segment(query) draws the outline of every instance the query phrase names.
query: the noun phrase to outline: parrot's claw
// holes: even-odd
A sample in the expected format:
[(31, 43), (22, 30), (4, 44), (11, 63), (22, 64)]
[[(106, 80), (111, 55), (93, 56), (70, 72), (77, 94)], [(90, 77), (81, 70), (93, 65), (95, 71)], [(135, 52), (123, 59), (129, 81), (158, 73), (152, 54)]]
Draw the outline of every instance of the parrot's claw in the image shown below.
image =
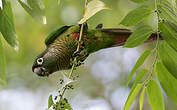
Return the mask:
[(75, 51), (72, 55), (73, 58), (78, 57), (76, 56), (81, 56), (81, 51)]

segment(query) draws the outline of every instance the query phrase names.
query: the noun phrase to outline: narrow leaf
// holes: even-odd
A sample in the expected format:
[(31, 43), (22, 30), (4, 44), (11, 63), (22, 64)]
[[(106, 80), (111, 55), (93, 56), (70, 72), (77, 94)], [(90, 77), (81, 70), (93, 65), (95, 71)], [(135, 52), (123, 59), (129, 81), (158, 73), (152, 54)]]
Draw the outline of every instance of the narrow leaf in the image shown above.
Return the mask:
[(176, 30), (172, 29), (174, 28), (170, 26), (169, 23), (165, 22), (161, 22), (160, 24), (159, 22), (159, 28), (161, 32), (161, 34), (165, 41), (171, 46), (177, 50), (177, 34)]
[(177, 79), (177, 52), (167, 44), (166, 43), (161, 45), (160, 44), (159, 53), (160, 57), (162, 62), (163, 62), (164, 65), (173, 76)]
[(54, 103), (52, 97), (52, 95), (50, 95), (48, 99), (48, 110)]
[(143, 106), (144, 99), (146, 88), (144, 87), (140, 95), (139, 102), (139, 106), (140, 110), (142, 110)]
[(6, 83), (6, 77), (5, 64), (5, 57), (2, 45), (1, 38), (0, 41), (0, 85), (5, 85)]
[(177, 25), (171, 22), (167, 21), (166, 23), (173, 29), (177, 32)]
[(177, 104), (177, 79), (171, 75), (165, 67), (161, 62), (160, 62), (156, 64), (156, 66), (155, 70), (159, 81), (163, 89), (167, 95), (173, 102)]
[(25, 0), (18, 0), (18, 1), (21, 5), (26, 11), (27, 12), (36, 20), (44, 24), (46, 24), (45, 9), (43, 2), (43, 0), (26, 0), (26, 3)]
[(151, 53), (151, 51), (150, 50), (146, 50), (139, 58), (136, 63), (131, 72), (128, 78), (127, 85), (127, 87), (130, 82), (134, 74), (140, 66), (144, 63), (147, 58)]
[[(148, 71), (149, 70), (144, 69), (140, 71), (137, 75), (135, 79), (132, 87), (136, 86), (137, 83), (140, 83), (141, 79), (145, 76)], [(127, 85), (128, 87), (128, 84)]]
[(120, 24), (122, 24), (126, 26), (131, 26), (135, 25), (139, 22), (143, 20), (143, 18), (147, 17), (148, 16), (152, 13), (152, 9), (151, 9), (147, 6), (143, 6), (139, 7), (129, 12), (121, 22)]
[(132, 88), (128, 97), (125, 104), (124, 109), (125, 110), (129, 110), (129, 109), (131, 106), (135, 98), (141, 89), (142, 88), (142, 84), (137, 84), (135, 88)]
[(177, 14), (172, 7), (168, 1), (161, 1), (163, 2), (159, 5), (158, 6), (159, 16), (163, 19), (170, 21), (176, 24), (177, 26), (177, 21), (176, 17), (177, 19)]
[(89, 2), (87, 6), (84, 10), (84, 17), (77, 23), (82, 24), (85, 22), (91, 17), (100, 11), (104, 9), (109, 9), (102, 1), (98, 0), (91, 0), (93, 1)]
[(136, 3), (143, 3), (147, 1), (150, 1), (148, 0), (130, 0)]
[(18, 43), (17, 36), (15, 31), (13, 19), (13, 15), (11, 5), (9, 0), (2, 0), (3, 5), (3, 9), (0, 8), (0, 31), (5, 39), (8, 43), (10, 45), (16, 50), (18, 50)]
[(149, 26), (144, 26), (146, 25), (142, 26), (141, 26), (136, 29), (130, 36), (126, 42), (124, 46), (124, 47), (131, 48), (135, 47), (144, 43), (150, 36), (153, 32), (152, 28)]
[(151, 106), (152, 110), (165, 110), (163, 97), (162, 93), (158, 84), (155, 80), (150, 80), (147, 85), (147, 89), (145, 90), (147, 90), (147, 94), (149, 102)]

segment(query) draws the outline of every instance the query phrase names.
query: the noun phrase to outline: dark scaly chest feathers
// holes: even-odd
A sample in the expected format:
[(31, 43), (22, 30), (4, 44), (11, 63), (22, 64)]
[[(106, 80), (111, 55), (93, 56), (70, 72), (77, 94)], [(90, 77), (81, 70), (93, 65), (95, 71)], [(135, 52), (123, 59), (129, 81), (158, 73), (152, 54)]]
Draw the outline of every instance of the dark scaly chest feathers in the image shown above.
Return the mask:
[(74, 39), (66, 38), (59, 38), (61, 39), (56, 39), (54, 42), (49, 45), (48, 50), (49, 51), (54, 55), (55, 55), (55, 57), (57, 64), (59, 70), (68, 69), (69, 69), (70, 65), (70, 62), (72, 55), (76, 49), (77, 47), (77, 45)]

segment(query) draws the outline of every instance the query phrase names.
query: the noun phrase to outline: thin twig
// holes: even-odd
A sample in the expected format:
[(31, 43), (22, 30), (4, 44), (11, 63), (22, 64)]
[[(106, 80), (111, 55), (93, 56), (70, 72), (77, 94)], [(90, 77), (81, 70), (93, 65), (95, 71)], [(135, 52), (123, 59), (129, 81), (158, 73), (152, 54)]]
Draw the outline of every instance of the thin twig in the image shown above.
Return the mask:
[[(155, 69), (155, 65), (157, 61), (158, 57), (158, 49), (160, 37), (159, 28), (157, 23), (157, 30), (156, 35), (157, 33), (157, 39), (155, 47), (153, 53), (155, 53), (155, 57), (151, 67), (151, 71), (147, 77), (147, 78), (143, 83), (144, 87), (145, 87), (149, 80), (153, 78), (153, 73)], [(157, 9), (157, 0), (155, 0), (155, 8), (157, 15), (157, 21), (159, 24), (159, 17)]]
[[(78, 43), (76, 51), (79, 51), (80, 49), (80, 41), (81, 43), (83, 32), (84, 24), (85, 23), (81, 24), (80, 34)], [(75, 63), (73, 63), (72, 66), (71, 70), (69, 74), (68, 78), (71, 79), (73, 71), (75, 67)], [(64, 94), (67, 88), (65, 87), (64, 87), (60, 97), (60, 100), (63, 99)], [(85, 8), (87, 6), (88, 2), (88, 0), (85, 0)], [(78, 61), (77, 60), (77, 58), (74, 58), (74, 62)]]

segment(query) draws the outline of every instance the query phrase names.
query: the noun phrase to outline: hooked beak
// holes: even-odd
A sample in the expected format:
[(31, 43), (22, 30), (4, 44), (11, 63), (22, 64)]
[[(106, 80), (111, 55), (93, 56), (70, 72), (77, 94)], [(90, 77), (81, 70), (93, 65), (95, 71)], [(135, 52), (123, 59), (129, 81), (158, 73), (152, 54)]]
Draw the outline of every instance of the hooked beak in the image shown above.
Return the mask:
[(49, 75), (49, 71), (48, 73), (45, 68), (41, 67), (35, 67), (31, 69), (33, 70), (32, 71), (38, 75), (39, 76), (48, 76)]

